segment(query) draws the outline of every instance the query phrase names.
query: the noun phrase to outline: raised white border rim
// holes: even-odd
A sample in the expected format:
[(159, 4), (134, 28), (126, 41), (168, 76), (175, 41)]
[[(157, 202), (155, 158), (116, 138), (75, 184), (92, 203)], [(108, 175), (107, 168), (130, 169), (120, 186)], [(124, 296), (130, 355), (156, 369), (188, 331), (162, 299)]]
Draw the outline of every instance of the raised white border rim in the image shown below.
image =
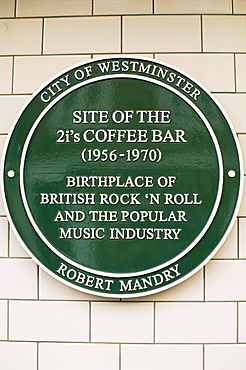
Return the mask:
[[(237, 216), (242, 199), (244, 178), (242, 154), (238, 139), (234, 128), (229, 117), (222, 106), (216, 98), (211, 94), (209, 90), (194, 78), (187, 73), (174, 66), (157, 59), (149, 58), (139, 55), (139, 56), (128, 54), (121, 55), (111, 54), (104, 57), (99, 57), (86, 60), (71, 66), (61, 71), (48, 80), (37, 90), (36, 90), (23, 106), (12, 125), (5, 143), (1, 160), (1, 189), (4, 207), (11, 226), (18, 240), (24, 249), (41, 268), (56, 279), (66, 285), (83, 292), (98, 296), (117, 298), (127, 297), (134, 298), (154, 294), (168, 289), (184, 281), (193, 275), (203, 267), (217, 253), (229, 234), (233, 226)], [(5, 195), (4, 182), (4, 164), (8, 146), (11, 136), (20, 117), (26, 108), (30, 103), (42, 90), (46, 86), (55, 79), (69, 71), (85, 64), (114, 58), (121, 59), (128, 58), (149, 61), (147, 62), (157, 63), (174, 70), (182, 74), (192, 81), (194, 81), (215, 103), (225, 118), (229, 126), (236, 145), (239, 159), (240, 173), (240, 179), (239, 192), (235, 208), (229, 224), (226, 231), (220, 241), (214, 249), (202, 263), (181, 278), (177, 279), (173, 282), (152, 291), (146, 291), (138, 293), (123, 294), (113, 294), (96, 291), (83, 288), (71, 283), (60, 277), (44, 266), (31, 252), (23, 241), (15, 227), (15, 226), (9, 211)]]

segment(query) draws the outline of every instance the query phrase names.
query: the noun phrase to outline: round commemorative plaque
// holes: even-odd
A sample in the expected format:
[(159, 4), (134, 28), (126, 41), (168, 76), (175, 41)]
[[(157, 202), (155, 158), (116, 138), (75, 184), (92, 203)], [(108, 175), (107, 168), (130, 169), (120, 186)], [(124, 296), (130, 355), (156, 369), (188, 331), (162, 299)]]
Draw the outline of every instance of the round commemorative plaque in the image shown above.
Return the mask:
[(128, 56), (119, 56), (90, 60), (72, 67), (51, 79), (34, 94), (17, 117), (8, 138), (3, 159), (2, 185), (8, 216), (21, 243), (34, 260), (51, 275), (70, 286), (89, 293), (110, 297), (135, 297), (154, 293), (176, 285), (195, 273), (214, 255), (229, 233), (237, 213), (242, 190), (242, 170), (241, 157), (236, 135), (225, 113), (208, 91), (192, 78), (173, 67), (151, 59)]

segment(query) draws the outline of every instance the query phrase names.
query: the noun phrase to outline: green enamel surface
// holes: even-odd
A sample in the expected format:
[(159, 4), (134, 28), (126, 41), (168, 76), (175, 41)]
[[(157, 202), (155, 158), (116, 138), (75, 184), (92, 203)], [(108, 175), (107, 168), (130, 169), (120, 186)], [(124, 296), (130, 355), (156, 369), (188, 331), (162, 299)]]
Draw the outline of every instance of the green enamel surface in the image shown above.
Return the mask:
[[(66, 79), (68, 86), (53, 96), (48, 89), (52, 82), (36, 93), (19, 118), (10, 138), (5, 156), (3, 176), (5, 197), (11, 219), (23, 243), (34, 258), (53, 275), (73, 286), (100, 295), (117, 296), (149, 294), (185, 279), (205, 263), (222, 239), (233, 219), (241, 187), (241, 166), (236, 142), (226, 118), (207, 92), (194, 82), (179, 72), (150, 60), (120, 58), (89, 62), (66, 72), (53, 80), (53, 84), (61, 78)], [(147, 177), (152, 179), (154, 186), (66, 187), (66, 176), (118, 176), (123, 184), (128, 178)], [(61, 204), (40, 204), (43, 193), (50, 194), (93, 194), (94, 201), (89, 204), (78, 204), (74, 201)], [(73, 112), (79, 110), (107, 111), (109, 120), (105, 123), (73, 124)], [(116, 130), (125, 130), (124, 139), (99, 142), (85, 142), (83, 138), (86, 130)], [(137, 110), (151, 111), (170, 110), (171, 123), (141, 123)], [(83, 162), (81, 152), (95, 149), (110, 152), (115, 151), (117, 160)], [(143, 160), (127, 161), (127, 150), (144, 150), (155, 152), (157, 148), (162, 157), (160, 161)], [(149, 211), (154, 216), (162, 214), (162, 221), (121, 219), (126, 211), (137, 217), (137, 212)], [(113, 111), (128, 111), (135, 111), (129, 123), (116, 123), (112, 118)], [(103, 239), (79, 237), (82, 228), (93, 229), (102, 228), (105, 235)], [(140, 231), (139, 237), (129, 238), (115, 238), (110, 237), (112, 229)], [(114, 211), (117, 219), (105, 221), (93, 220), (90, 213), (95, 211)], [(102, 204), (101, 193), (108, 197), (113, 194), (112, 200), (125, 194), (123, 200), (138, 199), (130, 204)], [(146, 130), (146, 142), (129, 142), (125, 139), (131, 129), (137, 134), (139, 130)], [(102, 73), (97, 64), (112, 62), (121, 70)], [(65, 220), (65, 213), (85, 212), (84, 221)], [(153, 130), (159, 130), (163, 139), (169, 129), (172, 136), (164, 142), (153, 142)], [(175, 183), (171, 186), (161, 187), (157, 183), (159, 177), (176, 177)], [(177, 204), (165, 204), (167, 192), (172, 197), (177, 196)], [(63, 130), (69, 142), (58, 143), (59, 130)], [(20, 169), (21, 157), (23, 166), (23, 189), (20, 193)], [(61, 238), (61, 229), (65, 231), (76, 228), (76, 233), (67, 234), (67, 238)], [(181, 230), (176, 239), (173, 231), (158, 233), (154, 229)], [(184, 130), (184, 140), (175, 140), (178, 130)], [(69, 129), (80, 136), (80, 141), (75, 143)], [(218, 194), (221, 171), (223, 183), (221, 198)], [(159, 197), (157, 202), (150, 202), (149, 193)], [(8, 170), (15, 170), (15, 177), (10, 179), (7, 175)], [(228, 170), (235, 170), (235, 178), (228, 177)], [(197, 89), (201, 92), (195, 99), (191, 92)], [(90, 65), (91, 75), (86, 77), (86, 69)], [(43, 97), (50, 100), (46, 103), (39, 98), (44, 91)], [(184, 90), (185, 82), (193, 85)], [(85, 77), (79, 81), (74, 76), (81, 77), (84, 72)], [(153, 237), (143, 237), (148, 231)], [(161, 86), (155, 83), (160, 81), (166, 84)], [(88, 132), (88, 138), (92, 139), (92, 132)], [(205, 125), (204, 117), (212, 131)], [(35, 126), (32, 136), (29, 131)], [(132, 62), (136, 62), (134, 71)], [(174, 81), (174, 75), (180, 79)], [(211, 217), (213, 209), (216, 213)], [(162, 73), (156, 73), (161, 68)]]

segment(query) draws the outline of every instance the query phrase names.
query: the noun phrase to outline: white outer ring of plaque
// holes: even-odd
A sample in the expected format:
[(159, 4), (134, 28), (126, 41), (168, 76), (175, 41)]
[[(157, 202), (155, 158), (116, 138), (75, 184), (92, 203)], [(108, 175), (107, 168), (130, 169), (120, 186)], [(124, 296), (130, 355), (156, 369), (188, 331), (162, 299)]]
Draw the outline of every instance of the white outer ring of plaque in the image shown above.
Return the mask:
[[(211, 224), (217, 212), (221, 198), (223, 186), (223, 161), (219, 145), (216, 137), (210, 124), (202, 112), (196, 106), (196, 105), (185, 96), (177, 90), (163, 82), (144, 76), (125, 74), (116, 74), (112, 75), (109, 75), (92, 78), (89, 80), (85, 81), (73, 86), (62, 93), (47, 106), (38, 117), (30, 130), (23, 147), (20, 164), (20, 188), (24, 206), (30, 221), (33, 227), (43, 242), (58, 256), (65, 261), (78, 268), (97, 275), (113, 277), (124, 277), (139, 276), (157, 271), (176, 262), (185, 255), (192, 249), (193, 249), (206, 232)], [(205, 226), (199, 234), (187, 248), (172, 259), (162, 264), (149, 269), (130, 273), (118, 273), (106, 272), (89, 268), (69, 259), (60, 252), (48, 241), (39, 228), (35, 221), (29, 208), (25, 192), (24, 181), (24, 163), (29, 144), (34, 133), (39, 123), (49, 110), (60, 100), (69, 93), (83, 86), (103, 80), (113, 79), (116, 78), (127, 78), (143, 80), (158, 85), (167, 89), (179, 96), (197, 113), (204, 123), (208, 130), (213, 141), (217, 154), (219, 166), (219, 179), (217, 197), (213, 209)]]

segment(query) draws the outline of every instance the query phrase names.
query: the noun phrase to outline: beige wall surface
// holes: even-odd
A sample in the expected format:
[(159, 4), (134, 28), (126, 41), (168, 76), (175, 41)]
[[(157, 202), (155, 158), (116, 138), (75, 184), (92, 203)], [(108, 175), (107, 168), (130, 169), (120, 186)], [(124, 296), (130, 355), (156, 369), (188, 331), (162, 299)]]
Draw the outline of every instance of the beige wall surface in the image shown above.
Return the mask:
[[(239, 214), (231, 233), (219, 251), (207, 265), (186, 281), (166, 291), (142, 298), (125, 300), (101, 298), (77, 291), (59, 282), (38, 267), (29, 257), (20, 245), (9, 226), (3, 205), (0, 199), (0, 370), (63, 370), (67, 369), (106, 370), (168, 370), (246, 370), (246, 192), (244, 192)], [(191, 75), (211, 91), (228, 114), (238, 135), (244, 162), (246, 158), (246, 0), (10, 0), (0, 0), (0, 151), (2, 151), (6, 137), (15, 116), (33, 92), (49, 78), (69, 66), (96, 56), (127, 53), (152, 57), (177, 67)]]

